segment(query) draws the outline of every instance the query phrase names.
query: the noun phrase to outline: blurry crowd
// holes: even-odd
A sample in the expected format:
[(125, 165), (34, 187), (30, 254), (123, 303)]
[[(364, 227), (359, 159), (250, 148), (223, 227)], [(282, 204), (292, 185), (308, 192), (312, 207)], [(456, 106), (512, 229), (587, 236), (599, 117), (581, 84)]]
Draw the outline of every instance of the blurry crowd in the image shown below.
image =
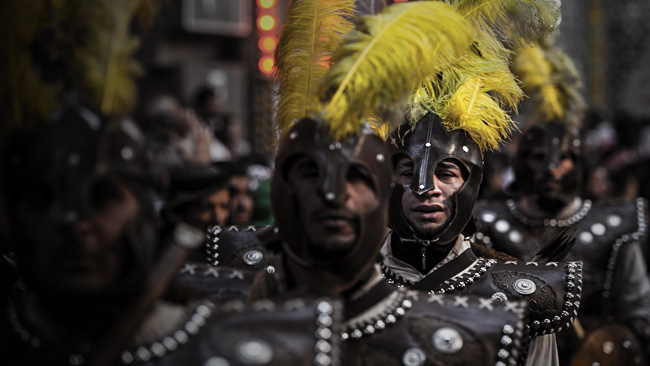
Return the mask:
[(173, 213), (203, 229), (215, 225), (269, 225), (273, 220), (269, 200), (272, 166), (267, 156), (254, 153), (244, 135), (242, 122), (234, 115), (224, 112), (224, 100), (215, 89), (205, 85), (196, 91), (191, 105), (185, 106), (171, 94), (156, 94), (145, 97), (139, 109), (138, 121), (145, 137), (145, 144), (153, 165), (152, 172), (160, 195), (157, 206), (167, 213)]

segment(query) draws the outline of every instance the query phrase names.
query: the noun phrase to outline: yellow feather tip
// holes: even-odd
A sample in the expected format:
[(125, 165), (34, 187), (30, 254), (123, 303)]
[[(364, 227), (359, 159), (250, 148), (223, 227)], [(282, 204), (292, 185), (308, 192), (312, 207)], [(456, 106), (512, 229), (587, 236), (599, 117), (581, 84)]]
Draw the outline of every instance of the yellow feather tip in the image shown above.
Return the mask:
[(472, 26), (448, 5), (440, 2), (415, 2), (396, 4), (388, 7), (380, 14), (362, 18), (357, 28), (348, 34), (345, 41), (333, 56), (333, 64), (321, 87), (321, 98), (325, 104), (325, 122), (329, 124), (335, 138), (342, 138), (350, 134), (358, 132), (360, 122), (370, 114), (382, 115), (383, 111), (404, 98), (413, 90), (443, 67), (454, 61), (468, 50), (473, 34)]
[(341, 43), (344, 37), (354, 26), (352, 22), (355, 12), (355, 0), (344, 0), (335, 2), (318, 0), (295, 0), (291, 3), (274, 55), (276, 67), (274, 73), (274, 78), (279, 84), (278, 95), (280, 96), (276, 115), (276, 127), (282, 136), (286, 133), (295, 121), (321, 111), (322, 107), (318, 95), (318, 85), (329, 68), (332, 54)]

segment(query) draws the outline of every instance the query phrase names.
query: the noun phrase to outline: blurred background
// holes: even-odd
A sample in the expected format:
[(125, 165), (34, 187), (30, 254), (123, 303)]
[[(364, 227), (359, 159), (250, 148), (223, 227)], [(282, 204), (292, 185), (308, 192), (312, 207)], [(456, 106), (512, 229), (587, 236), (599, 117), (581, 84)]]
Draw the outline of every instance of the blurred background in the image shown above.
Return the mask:
[[(204, 85), (212, 86), (218, 95), (223, 112), (235, 115), (242, 123), (241, 133), (254, 150), (267, 152), (271, 125), (273, 98), (269, 84), (269, 76), (273, 66), (272, 55), (288, 0), (163, 0), (155, 26), (145, 34), (138, 57), (146, 68), (146, 76), (140, 79), (140, 99), (144, 101), (152, 93), (167, 92), (177, 97), (184, 103), (191, 104), (195, 92)], [(637, 134), (650, 115), (650, 71), (646, 65), (650, 57), (650, 24), (646, 17), (650, 12), (650, 2), (643, 0), (572, 0), (562, 2), (562, 21), (560, 27), (559, 43), (573, 59), (583, 76), (592, 125), (605, 120), (614, 123), (623, 140)], [(362, 12), (375, 11), (394, 1), (388, 0), (361, 0), (358, 5)]]

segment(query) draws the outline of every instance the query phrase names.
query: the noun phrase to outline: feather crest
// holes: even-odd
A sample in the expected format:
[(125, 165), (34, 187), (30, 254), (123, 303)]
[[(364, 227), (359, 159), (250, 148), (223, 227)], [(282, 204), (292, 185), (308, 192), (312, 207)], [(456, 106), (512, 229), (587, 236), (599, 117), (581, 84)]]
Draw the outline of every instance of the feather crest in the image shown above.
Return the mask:
[(415, 2), (395, 4), (386, 8), (378, 15), (362, 18), (356, 29), (350, 32), (333, 57), (333, 65), (326, 76), (321, 89), (321, 100), (325, 102), (325, 120), (330, 126), (335, 138), (341, 138), (359, 130), (359, 125), (366, 116), (374, 113), (382, 115), (381, 109), (399, 101), (426, 80), (468, 50), (473, 34), (472, 26), (448, 5), (440, 2)]
[(281, 96), (277, 109), (277, 127), (283, 135), (291, 126), (295, 120), (305, 117), (320, 110), (321, 106), (318, 96), (318, 84), (329, 68), (331, 56), (334, 51), (341, 43), (344, 37), (354, 26), (352, 21), (355, 13), (354, 0), (344, 0), (335, 2), (318, 0), (294, 0), (291, 4), (274, 55), (276, 68), (274, 74), (274, 79), (280, 83), (277, 93)]
[(2, 1), (0, 5), (0, 22), (3, 26), (1, 31), (3, 40), (0, 44), (0, 96), (0, 105), (2, 109), (0, 133), (4, 136), (9, 129), (20, 126), (31, 125), (36, 121), (46, 118), (58, 105), (56, 98), (57, 86), (43, 84), (37, 74), (30, 50), (30, 45), (40, 31), (50, 25), (42, 20), (47, 17), (47, 2), (35, 0), (20, 0), (18, 1)]
[[(516, 83), (504, 80), (500, 76), (507, 77), (506, 73), (477, 74), (468, 77), (444, 103), (436, 110), (448, 131), (459, 129), (467, 131), (482, 151), (489, 149), (498, 149), (500, 142), (508, 138), (514, 128), (514, 124), (508, 112), (504, 109), (502, 104), (509, 104), (520, 96), (521, 90), (512, 86)], [(493, 97), (494, 94), (504, 96), (503, 100)]]
[[(504, 41), (513, 41), (523, 44), (539, 40), (549, 36), (556, 32), (560, 21), (560, 4), (558, 0), (447, 0), (452, 6), (471, 20), (476, 28), (482, 32), (487, 32)], [(513, 33), (516, 37), (512, 38)]]
[(152, 7), (142, 4), (150, 0), (103, 0), (91, 2), (82, 1), (77, 4), (81, 10), (79, 14), (86, 18), (84, 24), (87, 29), (83, 47), (78, 48), (75, 55), (84, 74), (82, 85), (93, 97), (97, 108), (105, 115), (126, 115), (132, 110), (136, 103), (137, 89), (134, 79), (144, 73), (139, 63), (133, 56), (139, 45), (139, 39), (129, 33), (130, 27), (139, 10), (149, 12)]
[(516, 112), (518, 104), (523, 97), (523, 93), (508, 66), (509, 52), (505, 48), (496, 46), (490, 37), (479, 37), (472, 47), (472, 51), (459, 59), (457, 63), (450, 65), (411, 95), (407, 112), (407, 121), (414, 125), (426, 112), (433, 112), (439, 115), (448, 130), (462, 129), (469, 133), (482, 151), (489, 149), (497, 149), (501, 141), (507, 138), (516, 127), (510, 116), (510, 112)]
[(561, 121), (571, 127), (580, 127), (585, 107), (585, 102), (580, 89), (582, 85), (579, 74), (572, 61), (566, 54), (549, 40), (541, 43), (535, 47), (517, 48), (513, 64), (513, 70), (522, 82), (525, 92), (531, 96), (531, 101), (535, 112), (542, 122)]

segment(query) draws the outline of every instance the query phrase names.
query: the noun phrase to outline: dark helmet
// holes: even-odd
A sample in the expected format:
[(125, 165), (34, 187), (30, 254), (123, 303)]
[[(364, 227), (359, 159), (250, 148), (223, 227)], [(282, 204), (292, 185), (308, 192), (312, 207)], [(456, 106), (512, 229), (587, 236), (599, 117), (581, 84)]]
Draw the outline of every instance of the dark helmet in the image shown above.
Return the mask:
[[(540, 202), (556, 201), (562, 207), (578, 196), (581, 188), (582, 174), (581, 169), (582, 151), (582, 144), (577, 130), (568, 128), (566, 124), (557, 122), (537, 123), (524, 133), (520, 140), (513, 166), (515, 177), (515, 182), (512, 188), (516, 193), (533, 193), (541, 198)], [(567, 156), (571, 157), (574, 163), (573, 169), (567, 172), (559, 181), (560, 187), (559, 191), (549, 194), (544, 188), (540, 181), (551, 174), (550, 172), (559, 167), (562, 160)]]
[[(285, 250), (292, 259), (304, 266), (328, 271), (348, 280), (356, 280), (373, 262), (368, 258), (377, 253), (383, 241), (387, 219), (387, 200), (391, 185), (391, 168), (387, 158), (388, 152), (382, 140), (374, 134), (362, 134), (343, 141), (338, 141), (331, 138), (328, 128), (315, 120), (306, 118), (301, 120), (292, 127), (280, 142), (276, 159), (276, 168), (272, 183), (272, 206), (281, 238), (285, 243)], [(341, 205), (345, 198), (346, 181), (348, 172), (355, 166), (363, 168), (369, 175), (369, 179), (377, 198), (375, 203), (359, 216), (359, 230), (356, 241), (349, 251), (335, 258), (322, 259), (315, 255), (305, 233), (295, 195), (287, 179), (288, 172), (293, 162), (300, 156), (308, 157), (316, 164), (318, 171), (318, 194), (323, 201)]]
[[(128, 120), (122, 120), (109, 123), (93, 112), (83, 107), (65, 109), (55, 120), (42, 125), (38, 130), (16, 133), (8, 143), (4, 154), (2, 192), (8, 218), (10, 243), (7, 249), (14, 252), (21, 271), (27, 280), (38, 288), (48, 273), (37, 267), (33, 258), (36, 248), (48, 244), (30, 240), (29, 231), (42, 229), (45, 224), (53, 228), (52, 240), (64, 242), (73, 240), (69, 228), (87, 218), (105, 201), (120, 195), (118, 186), (126, 187), (137, 199), (139, 206), (136, 216), (121, 234), (126, 246), (129, 266), (123, 271), (114, 291), (139, 291), (146, 278), (155, 248), (156, 216), (153, 206), (147, 156), (143, 147), (143, 137), (134, 123)], [(23, 219), (18, 219), (14, 213), (27, 205), (42, 218), (40, 222), (27, 222)], [(39, 288), (47, 292), (47, 288)]]
[[(407, 239), (435, 241), (441, 244), (445, 244), (455, 240), (469, 222), (482, 178), (483, 163), (480, 149), (468, 133), (462, 130), (447, 131), (438, 115), (429, 112), (413, 126), (409, 124), (403, 124), (392, 132), (387, 139), (387, 144), (391, 150), (390, 154), (394, 164), (397, 155), (404, 154), (412, 159), (415, 167), (413, 176), (409, 186), (398, 184), (394, 187), (390, 202), (389, 226), (402, 238)], [(450, 158), (458, 161), (469, 174), (462, 187), (454, 193), (455, 212), (452, 213), (452, 219), (444, 230), (434, 238), (418, 238), (414, 230), (405, 218), (401, 203), (401, 199), (404, 192), (409, 189), (419, 195), (434, 189), (433, 173), (440, 162)]]

